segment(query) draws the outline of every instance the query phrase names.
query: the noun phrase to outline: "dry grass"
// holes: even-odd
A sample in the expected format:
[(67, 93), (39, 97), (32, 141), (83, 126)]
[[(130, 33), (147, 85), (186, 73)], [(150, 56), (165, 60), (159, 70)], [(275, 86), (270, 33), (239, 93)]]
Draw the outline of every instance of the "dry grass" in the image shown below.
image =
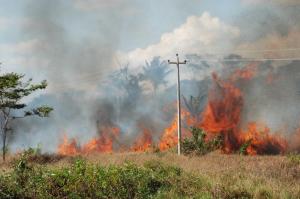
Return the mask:
[[(294, 164), (285, 156), (252, 156), (230, 155), (223, 155), (218, 152), (214, 152), (201, 157), (189, 156), (180, 156), (180, 157), (173, 153), (136, 153), (94, 154), (84, 157), (89, 162), (105, 166), (108, 165), (120, 165), (127, 161), (133, 162), (139, 165), (143, 165), (145, 162), (154, 161), (164, 162), (164, 164), (177, 166), (188, 172), (192, 173), (196, 175), (200, 175), (208, 179), (213, 185), (227, 186), (231, 188), (245, 188), (256, 193), (258, 199), (261, 193), (264, 198), (264, 192), (273, 193), (281, 198), (288, 198), (288, 193), (293, 193), (293, 195), (299, 195), (300, 199), (300, 164)], [(63, 167), (72, 163), (75, 157), (62, 157), (54, 156), (53, 158), (49, 157), (45, 158), (33, 158), (31, 161), (41, 164), (45, 164), (50, 167)], [(0, 162), (0, 170), (4, 171), (11, 167), (15, 158), (16, 157), (9, 157), (7, 163)]]

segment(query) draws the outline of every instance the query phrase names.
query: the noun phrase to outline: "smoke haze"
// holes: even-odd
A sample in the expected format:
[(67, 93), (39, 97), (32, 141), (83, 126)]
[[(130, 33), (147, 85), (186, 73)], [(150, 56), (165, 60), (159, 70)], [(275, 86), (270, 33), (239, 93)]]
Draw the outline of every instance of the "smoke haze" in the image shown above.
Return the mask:
[[(188, 100), (190, 96), (204, 96), (200, 106), (199, 115), (207, 101), (208, 91), (211, 85), (211, 73), (216, 72), (225, 77), (237, 68), (243, 68), (248, 63), (242, 62), (203, 61), (203, 59), (219, 60), (225, 58), (299, 58), (299, 51), (283, 51), (279, 49), (292, 49), (300, 46), (299, 21), (299, 3), (292, 1), (277, 1), (271, 4), (265, 1), (241, 1), (239, 10), (230, 15), (223, 10), (199, 11), (192, 10), (193, 5), (202, 5), (200, 1), (191, 1), (184, 9), (184, 14), (175, 14), (181, 11), (182, 2), (178, 1), (171, 5), (175, 17), (147, 10), (137, 1), (61, 1), (37, 1), (27, 0), (21, 8), (23, 20), (19, 23), (21, 39), (25, 41), (22, 46), (18, 45), (18, 50), (12, 50), (17, 57), (17, 62), (8, 62), (12, 68), (37, 80), (48, 79), (49, 87), (46, 93), (40, 93), (32, 98), (29, 107), (44, 104), (52, 105), (55, 110), (49, 119), (27, 118), (14, 124), (15, 131), (10, 140), (13, 150), (35, 146), (41, 142), (44, 151), (55, 152), (64, 135), (78, 140), (81, 144), (101, 134), (101, 126), (115, 126), (121, 129), (121, 141), (129, 145), (140, 135), (143, 128), (151, 129), (154, 140), (158, 140), (164, 130), (174, 118), (176, 97), (175, 70), (166, 64), (166, 60), (178, 53), (189, 60), (189, 64), (181, 68), (183, 94)], [(245, 124), (250, 121), (263, 121), (275, 131), (284, 128), (289, 134), (299, 127), (299, 69), (299, 61), (271, 61), (259, 62), (259, 74), (250, 85), (241, 85), (245, 93), (245, 106), (243, 112), (243, 119)], [(164, 29), (157, 19), (153, 22), (154, 18), (168, 18), (160, 21), (169, 20), (176, 21), (176, 26)], [(266, 80), (271, 73), (274, 81), (271, 87)], [(204, 3), (203, 5), (214, 7), (216, 3)], [(255, 49), (263, 50), (268, 49), (279, 51), (255, 51)], [(141, 44), (134, 47), (127, 43)], [(220, 16), (216, 16), (217, 11), (221, 12)]]

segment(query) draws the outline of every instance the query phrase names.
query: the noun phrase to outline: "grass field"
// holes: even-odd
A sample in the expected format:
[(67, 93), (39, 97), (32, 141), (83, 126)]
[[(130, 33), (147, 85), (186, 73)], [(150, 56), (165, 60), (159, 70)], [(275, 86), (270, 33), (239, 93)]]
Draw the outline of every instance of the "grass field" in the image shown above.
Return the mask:
[[(18, 197), (23, 196), (29, 198), (51, 197), (58, 198), (141, 198), (147, 197), (152, 198), (266, 198), (300, 198), (300, 160), (299, 155), (281, 156), (254, 156), (226, 155), (214, 152), (203, 156), (178, 156), (173, 153), (132, 153), (110, 154), (95, 154), (82, 157), (67, 157), (51, 155), (33, 155), (26, 159), (26, 165), (20, 174), (20, 158), (10, 156), (5, 163), (0, 162), (1, 173), (0, 192), (1, 198)], [(62, 176), (64, 180), (58, 184), (52, 183), (57, 179), (53, 176)], [(99, 172), (108, 178), (95, 181)], [(94, 184), (86, 190), (82, 189), (88, 184)], [(55, 192), (49, 192), (49, 188), (58, 190)], [(103, 189), (108, 184), (114, 187)], [(99, 191), (98, 195), (93, 195), (97, 190)], [(74, 174), (63, 174), (67, 171)], [(96, 183), (102, 183), (107, 184), (102, 186)], [(9, 192), (16, 192), (10, 196)], [(33, 194), (26, 195), (29, 191)], [(106, 189), (112, 191), (106, 193)], [(51, 177), (50, 173), (56, 174)], [(34, 193), (34, 189), (39, 191)], [(18, 187), (17, 191), (14, 186)]]

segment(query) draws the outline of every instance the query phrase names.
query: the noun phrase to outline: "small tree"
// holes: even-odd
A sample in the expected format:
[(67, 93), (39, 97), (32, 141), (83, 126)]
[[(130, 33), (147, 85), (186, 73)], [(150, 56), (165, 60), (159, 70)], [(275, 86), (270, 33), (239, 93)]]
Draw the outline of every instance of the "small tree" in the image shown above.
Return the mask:
[(190, 97), (189, 101), (184, 95), (183, 97), (184, 103), (187, 109), (191, 114), (197, 121), (200, 121), (201, 114), (203, 107), (204, 103), (205, 105), (206, 95), (201, 95), (200, 93), (198, 97), (190, 96)]
[(5, 161), (6, 152), (7, 146), (7, 139), (8, 133), (12, 132), (11, 123), (13, 120), (27, 117), (31, 116), (48, 117), (50, 112), (53, 110), (51, 107), (45, 106), (37, 107), (32, 109), (26, 110), (25, 109), (27, 105), (21, 101), (25, 98), (24, 97), (28, 96), (34, 92), (41, 89), (45, 89), (47, 86), (47, 82), (43, 81), (38, 84), (32, 84), (32, 79), (25, 81), (23, 80), (24, 76), (20, 74), (14, 73), (8, 73), (0, 75), (0, 129), (2, 137), (2, 153), (3, 161)]

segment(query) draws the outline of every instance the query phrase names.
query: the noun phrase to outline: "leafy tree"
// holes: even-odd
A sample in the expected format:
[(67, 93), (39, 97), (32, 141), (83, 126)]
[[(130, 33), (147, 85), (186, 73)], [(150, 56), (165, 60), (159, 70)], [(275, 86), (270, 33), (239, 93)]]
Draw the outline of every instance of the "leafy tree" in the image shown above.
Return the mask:
[(129, 99), (138, 99), (142, 92), (142, 89), (140, 85), (140, 74), (136, 75), (130, 73), (128, 66), (127, 64), (126, 66), (122, 68), (118, 71), (112, 74), (110, 77), (113, 83), (114, 84), (119, 88), (120, 88), (124, 89)]
[(31, 116), (48, 117), (50, 112), (53, 110), (51, 107), (46, 106), (42, 106), (31, 109), (25, 109), (27, 105), (23, 101), (24, 97), (26, 97), (38, 90), (45, 89), (47, 86), (47, 82), (43, 81), (38, 84), (33, 84), (31, 78), (27, 81), (23, 81), (24, 75), (19, 74), (15, 73), (8, 73), (0, 75), (0, 129), (2, 137), (2, 155), (4, 162), (5, 160), (7, 144), (7, 139), (8, 133), (12, 132), (11, 124), (13, 120), (19, 119)]
[(146, 65), (143, 68), (143, 74), (140, 75), (141, 80), (149, 80), (151, 83), (153, 87), (154, 91), (155, 94), (157, 89), (160, 85), (167, 83), (165, 79), (167, 75), (171, 73), (173, 69), (169, 69), (168, 65), (165, 61), (161, 62), (160, 59), (160, 57), (154, 57), (152, 61), (150, 63), (146, 61)]

